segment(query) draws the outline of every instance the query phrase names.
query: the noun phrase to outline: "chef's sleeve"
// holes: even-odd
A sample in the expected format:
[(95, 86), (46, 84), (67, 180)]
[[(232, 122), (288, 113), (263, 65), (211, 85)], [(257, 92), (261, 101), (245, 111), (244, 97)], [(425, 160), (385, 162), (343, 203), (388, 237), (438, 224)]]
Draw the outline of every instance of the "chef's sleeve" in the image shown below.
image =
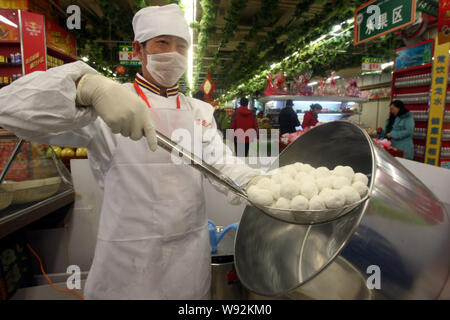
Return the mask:
[(0, 90), (0, 126), (12, 132), (19, 137), (29, 141), (34, 141), (49, 144), (65, 145), (74, 147), (87, 145), (92, 136), (92, 130), (82, 129), (95, 121), (97, 117), (94, 108), (84, 107), (77, 107), (75, 103), (76, 97), (76, 81), (84, 75), (89, 73), (96, 74), (95, 70), (82, 61), (78, 61), (45, 71), (36, 71), (21, 78)]

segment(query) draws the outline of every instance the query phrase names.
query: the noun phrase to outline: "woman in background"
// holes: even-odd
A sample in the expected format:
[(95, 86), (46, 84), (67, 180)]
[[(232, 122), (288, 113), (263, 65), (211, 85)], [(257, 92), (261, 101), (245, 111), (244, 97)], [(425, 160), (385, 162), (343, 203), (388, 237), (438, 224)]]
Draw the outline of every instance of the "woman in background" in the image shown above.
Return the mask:
[(407, 108), (405, 107), (403, 102), (399, 100), (393, 100), (390, 106), (390, 116), (386, 121), (385, 130), (378, 129), (379, 135), (382, 138), (386, 138), (391, 140), (391, 146), (405, 152), (404, 157), (408, 159), (412, 160), (414, 156), (413, 133), (415, 125), (414, 118)]

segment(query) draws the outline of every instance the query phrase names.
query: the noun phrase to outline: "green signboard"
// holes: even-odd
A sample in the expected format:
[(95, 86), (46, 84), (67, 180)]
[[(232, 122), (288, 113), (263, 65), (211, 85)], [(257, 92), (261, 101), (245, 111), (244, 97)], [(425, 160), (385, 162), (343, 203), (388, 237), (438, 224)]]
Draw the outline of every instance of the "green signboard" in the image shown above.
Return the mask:
[(133, 51), (132, 45), (119, 45), (119, 57), (120, 63), (121, 65), (132, 66), (136, 66), (141, 65), (140, 61)]
[(355, 13), (354, 46), (383, 35), (412, 24), (415, 20), (416, 6), (416, 0), (373, 0), (356, 9)]
[(363, 57), (362, 60), (362, 74), (378, 74), (382, 72), (382, 70), (381, 66), (383, 62), (383, 58), (369, 57)]

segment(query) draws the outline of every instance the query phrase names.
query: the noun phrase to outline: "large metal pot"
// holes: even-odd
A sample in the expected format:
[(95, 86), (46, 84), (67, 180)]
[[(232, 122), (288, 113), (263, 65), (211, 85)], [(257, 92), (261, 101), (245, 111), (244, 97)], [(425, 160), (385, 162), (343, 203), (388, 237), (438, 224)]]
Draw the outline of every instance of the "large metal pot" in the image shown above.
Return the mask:
[[(316, 127), (300, 137), (280, 154), (279, 165), (284, 166), (298, 161), (311, 164), (315, 167), (325, 166), (331, 169), (337, 165), (347, 165), (370, 176), (370, 198), (358, 208), (338, 219), (324, 224), (310, 226), (289, 224), (275, 219), (250, 206), (246, 208), (240, 223), (235, 244), (235, 264), (240, 281), (256, 297), (262, 296), (292, 298), (335, 299), (433, 299), (439, 296), (448, 278), (450, 248), (449, 237), (449, 217), (443, 206), (427, 187), (390, 155), (374, 144), (366, 132), (355, 125), (345, 121), (337, 121)], [(380, 289), (376, 288), (379, 279)]]

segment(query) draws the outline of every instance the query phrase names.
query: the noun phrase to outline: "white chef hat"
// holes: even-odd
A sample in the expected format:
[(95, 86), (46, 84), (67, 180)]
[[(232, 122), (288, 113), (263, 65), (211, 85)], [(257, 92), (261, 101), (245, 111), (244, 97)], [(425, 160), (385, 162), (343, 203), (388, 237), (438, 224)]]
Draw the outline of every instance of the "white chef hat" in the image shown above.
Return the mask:
[(189, 27), (179, 6), (175, 4), (171, 4), (163, 6), (151, 6), (141, 9), (134, 15), (132, 23), (135, 36), (135, 40), (141, 43), (148, 40), (159, 36), (166, 35), (176, 36), (186, 40), (189, 46), (191, 45), (191, 39), (189, 31)]

